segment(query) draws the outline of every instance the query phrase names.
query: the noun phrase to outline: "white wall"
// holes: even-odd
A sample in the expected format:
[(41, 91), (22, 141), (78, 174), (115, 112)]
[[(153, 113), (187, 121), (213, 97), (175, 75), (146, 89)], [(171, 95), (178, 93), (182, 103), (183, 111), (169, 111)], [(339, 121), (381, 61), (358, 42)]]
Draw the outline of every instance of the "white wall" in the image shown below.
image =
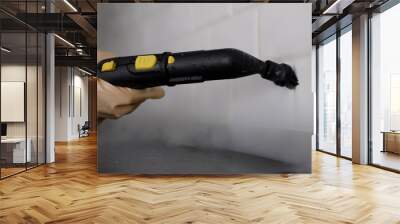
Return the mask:
[(317, 64), (316, 57), (316, 46), (313, 45), (312, 48), (311, 70), (312, 71), (311, 75), (313, 96), (313, 115), (314, 113), (313, 120), (313, 126), (312, 145), (312, 149), (315, 150), (316, 150), (316, 129), (317, 125), (316, 120), (316, 93), (317, 89), (316, 80), (316, 62)]
[[(20, 112), (24, 114), (26, 112), (27, 120), (20, 122), (7, 122), (7, 137), (11, 138), (15, 137), (19, 138), (27, 136), (30, 140), (32, 152), (32, 158), (36, 158), (32, 161), (34, 161), (38, 158), (40, 163), (44, 163), (44, 154), (45, 146), (44, 138), (45, 132), (44, 128), (45, 124), (44, 115), (44, 106), (45, 95), (44, 97), (45, 90), (43, 89), (44, 85), (44, 74), (41, 66), (37, 67), (31, 65), (25, 66), (25, 64), (10, 63), (1, 65), (1, 74), (2, 78), (1, 81), (10, 82), (24, 82), (26, 87), (26, 108), (24, 101)], [(11, 109), (2, 107), (1, 110), (4, 112)], [(16, 111), (7, 111), (12, 113), (16, 113)], [(37, 149), (39, 156), (37, 157), (36, 156)], [(2, 94), (2, 98), (7, 97)]]
[(75, 101), (71, 103), (71, 106), (74, 105), (72, 109), (71, 130), (71, 135), (73, 139), (79, 137), (78, 128), (77, 129), (78, 123), (81, 127), (85, 121), (88, 121), (88, 76), (81, 76), (85, 73), (81, 73), (79, 70), (75, 69), (74, 74), (73, 86), (74, 86), (71, 98)]
[(55, 141), (68, 141), (68, 132), (69, 102), (68, 104), (69, 97), (68, 92), (69, 92), (68, 88), (69, 84), (68, 67), (56, 67), (55, 70)]
[[(24, 65), (18, 64), (3, 64), (1, 67), (1, 81), (7, 82), (8, 81), (26, 82), (25, 77), (26, 73), (26, 69), (28, 69), (28, 71), (32, 70), (32, 66), (28, 66), (28, 68), (25, 67), (25, 63)], [(25, 135), (25, 123), (23, 122), (12, 122), (7, 124), (7, 135), (10, 137), (24, 137)], [(1, 110), (6, 110), (6, 108), (1, 108)], [(2, 98), (4, 97), (3, 95)]]
[[(313, 126), (313, 97), (311, 75), (311, 4), (98, 4), (98, 50), (110, 51), (118, 56), (157, 53), (168, 51), (174, 52), (226, 48), (234, 48), (244, 51), (261, 59), (287, 63), (295, 67), (300, 83), (296, 90), (290, 90), (278, 87), (271, 82), (263, 79), (256, 75), (239, 79), (209, 82), (173, 87), (164, 87), (167, 95), (161, 100), (148, 100), (133, 113), (117, 120), (105, 120), (99, 128), (98, 145), (105, 159), (119, 161), (126, 157), (132, 158), (139, 153), (135, 149), (146, 150), (139, 141), (148, 142), (160, 141), (173, 145), (186, 145), (197, 147), (226, 149), (266, 157), (293, 165), (293, 171), (303, 172), (310, 171), (311, 145)], [(115, 152), (122, 152), (119, 159)]]
[(1, 81), (1, 108), (4, 108), (4, 110), (1, 110), (1, 122), (24, 122), (25, 118), (24, 119), (25, 95), (25, 82), (7, 82)]
[[(78, 124), (83, 125), (88, 119), (88, 78), (81, 72), (75, 68), (69, 67), (56, 67), (55, 97), (55, 141), (67, 141), (79, 138), (78, 137)], [(81, 114), (77, 105), (81, 105), (82, 112)]]
[[(19, 64), (5, 64), (1, 66), (1, 81), (8, 82), (14, 82), (14, 81), (26, 83), (26, 71), (28, 76), (29, 86), (36, 85), (36, 80), (34, 80), (28, 75), (34, 74), (36, 75), (36, 66), (27, 66)], [(10, 137), (25, 137), (25, 130), (26, 122), (7, 122), (7, 135)], [(32, 128), (36, 131), (36, 113), (31, 112), (37, 110), (30, 108), (27, 112), (28, 120), (29, 124), (28, 125), (28, 137), (31, 132), (30, 129)], [(36, 88), (27, 88), (27, 106), (36, 107), (37, 106), (36, 101)], [(7, 110), (7, 108), (1, 108), (1, 110)], [(30, 103), (35, 102), (32, 104)], [(24, 108), (21, 109), (24, 110)]]

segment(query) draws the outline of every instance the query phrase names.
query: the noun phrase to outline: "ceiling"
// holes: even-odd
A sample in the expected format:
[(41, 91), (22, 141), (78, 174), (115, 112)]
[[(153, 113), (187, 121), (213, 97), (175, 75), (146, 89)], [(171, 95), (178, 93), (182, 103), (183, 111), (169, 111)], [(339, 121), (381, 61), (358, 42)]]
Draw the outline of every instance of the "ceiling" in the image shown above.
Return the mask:
[[(47, 0), (51, 5), (56, 14), (52, 15), (43, 15), (40, 19), (38, 15), (29, 15), (25, 20), (35, 27), (49, 31), (57, 31), (72, 42), (76, 41), (80, 43), (84, 42), (89, 47), (96, 47), (96, 35), (97, 19), (96, 15), (97, 11), (97, 3), (146, 2), (181, 2), (178, 0)], [(313, 25), (313, 38), (319, 34), (330, 25), (342, 16), (335, 14), (323, 14), (324, 11), (337, 1), (335, 0), (233, 0), (229, 1), (217, 0), (190, 0), (185, 2), (258, 2), (281, 3), (312, 3), (313, 17), (312, 21)], [(24, 20), (24, 12), (39, 14), (43, 14), (50, 10), (46, 8), (45, 0), (1, 0), (0, 4), (0, 8), (12, 13), (22, 20)], [(340, 0), (337, 2), (344, 2), (343, 7), (340, 3), (338, 8), (342, 7), (342, 15), (346, 13), (345, 9), (351, 9), (352, 13), (374, 7), (388, 0)], [(15, 29), (24, 28), (21, 24), (17, 25), (15, 22), (9, 21)], [(57, 46), (62, 46), (66, 44), (61, 42), (57, 42)], [(44, 20), (47, 20), (45, 24)]]
[[(4, 37), (3, 45), (11, 46), (16, 49), (15, 54), (20, 49), (25, 49), (17, 46), (25, 46), (24, 40), (19, 32), (25, 32), (26, 27), (33, 31), (46, 32), (55, 32), (61, 37), (74, 45), (74, 47), (59, 38), (56, 38), (56, 56), (63, 60), (63, 64), (68, 64), (68, 59), (72, 63), (77, 63), (81, 60), (89, 60), (94, 64), (92, 68), (95, 69), (96, 53), (96, 46), (97, 38), (96, 34), (97, 24), (97, 3), (156, 2), (179, 2), (179, 0), (47, 0), (49, 4), (46, 7), (45, 0), (1, 0), (0, 5), (0, 19), (2, 32), (7, 33)], [(313, 42), (316, 43), (327, 36), (331, 35), (331, 32), (335, 32), (337, 21), (342, 20), (346, 17), (351, 22), (351, 17), (382, 4), (389, 0), (339, 0), (339, 4), (334, 0), (238, 0), (237, 2), (258, 2), (281, 3), (312, 3), (312, 9), (313, 37)], [(234, 0), (229, 1), (213, 0), (193, 0), (185, 2), (233, 2)], [(48, 13), (51, 6), (53, 13)], [(28, 52), (32, 51), (29, 48), (34, 44), (28, 46)]]

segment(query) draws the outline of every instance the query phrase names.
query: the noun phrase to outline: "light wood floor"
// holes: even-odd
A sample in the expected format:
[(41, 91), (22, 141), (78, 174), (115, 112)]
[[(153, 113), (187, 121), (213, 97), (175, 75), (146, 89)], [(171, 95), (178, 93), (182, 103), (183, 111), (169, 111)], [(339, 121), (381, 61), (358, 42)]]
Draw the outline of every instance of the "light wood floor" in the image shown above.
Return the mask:
[(291, 175), (251, 175), (229, 176), (140, 176), (118, 175), (100, 175), (96, 173), (96, 140), (92, 137), (80, 141), (57, 145), (56, 163), (40, 167), (4, 180), (0, 181), (0, 223), (173, 223), (210, 223), (214, 224), (227, 223), (383, 223), (400, 223), (400, 175), (368, 166), (351, 165), (351, 162), (318, 152), (313, 152), (313, 174)]
[(375, 150), (373, 156), (373, 160), (374, 164), (377, 164), (382, 166), (391, 168), (396, 170), (400, 170), (400, 154), (397, 154), (389, 152), (382, 152), (378, 150)]
[(25, 170), (25, 167), (21, 168), (1, 168), (1, 174), (2, 176), (0, 177), (5, 177), (21, 172)]

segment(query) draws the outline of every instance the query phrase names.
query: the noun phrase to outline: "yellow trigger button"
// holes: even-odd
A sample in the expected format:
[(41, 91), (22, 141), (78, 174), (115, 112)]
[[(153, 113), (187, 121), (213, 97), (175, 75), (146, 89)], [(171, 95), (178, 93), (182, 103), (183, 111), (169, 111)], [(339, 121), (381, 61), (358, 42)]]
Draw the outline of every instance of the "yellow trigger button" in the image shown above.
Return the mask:
[(104, 63), (103, 64), (101, 70), (101, 72), (107, 72), (114, 71), (116, 67), (116, 63), (113, 61), (109, 61)]
[(143, 56), (137, 56), (135, 60), (135, 69), (140, 70), (147, 70), (152, 68), (156, 65), (157, 61), (157, 59), (155, 55), (145, 55)]
[(175, 58), (173, 56), (169, 56), (168, 59), (168, 64), (173, 64), (175, 62)]

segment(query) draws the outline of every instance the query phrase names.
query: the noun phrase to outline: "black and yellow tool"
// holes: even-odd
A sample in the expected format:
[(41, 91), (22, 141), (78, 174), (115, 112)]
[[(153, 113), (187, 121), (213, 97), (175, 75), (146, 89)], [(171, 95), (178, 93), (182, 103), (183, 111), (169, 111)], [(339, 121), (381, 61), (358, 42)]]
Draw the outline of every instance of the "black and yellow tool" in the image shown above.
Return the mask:
[(116, 86), (128, 87), (138, 89), (165, 85), (172, 86), (176, 85), (201, 82), (213, 80), (232, 79), (259, 73), (265, 79), (273, 81), (276, 85), (286, 87), (293, 90), (298, 84), (298, 80), (296, 75), (292, 68), (288, 65), (283, 63), (279, 64), (268, 60), (264, 62), (246, 53), (236, 49), (223, 49), (196, 51), (176, 53), (171, 53), (167, 52), (160, 54), (142, 55), (112, 58), (101, 61), (98, 65), (98, 77), (107, 81)]

